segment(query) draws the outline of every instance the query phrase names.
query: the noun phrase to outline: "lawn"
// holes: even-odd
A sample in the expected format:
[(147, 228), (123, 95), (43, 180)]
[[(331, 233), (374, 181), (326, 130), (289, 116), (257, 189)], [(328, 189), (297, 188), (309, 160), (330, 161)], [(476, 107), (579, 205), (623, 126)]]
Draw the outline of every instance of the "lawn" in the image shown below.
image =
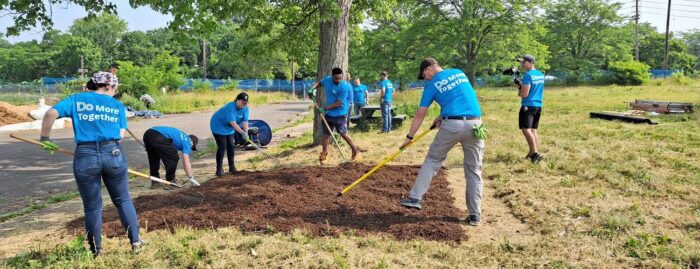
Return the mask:
[[(60, 243), (30, 250), (7, 261), (9, 267), (44, 267), (67, 268), (88, 267), (139, 268), (198, 267), (227, 268), (235, 267), (332, 268), (451, 268), (458, 267), (559, 268), (698, 268), (700, 264), (700, 119), (698, 113), (686, 115), (663, 115), (652, 118), (659, 125), (640, 125), (589, 119), (588, 113), (592, 111), (628, 110), (627, 102), (637, 99), (648, 99), (700, 103), (699, 81), (685, 85), (656, 81), (649, 85), (632, 87), (626, 86), (546, 88), (542, 121), (539, 130), (544, 161), (535, 166), (524, 159), (528, 147), (517, 127), (518, 98), (514, 89), (477, 89), (485, 123), (490, 132), (487, 142), (483, 174), (486, 199), (481, 227), (465, 228), (470, 239), (458, 244), (417, 240), (401, 241), (378, 236), (359, 237), (351, 233), (335, 237), (312, 237), (307, 232), (244, 234), (233, 228), (206, 230), (178, 229), (174, 234), (153, 231), (142, 236), (152, 243), (136, 257), (129, 253), (125, 237), (105, 239), (103, 245), (108, 254), (92, 261), (84, 255), (84, 245), (64, 239)], [(388, 134), (378, 134), (376, 128), (363, 133), (351, 128), (351, 134), (360, 147), (365, 148), (365, 163), (377, 163), (399, 147), (410, 125), (405, 123), (400, 129)], [(284, 165), (294, 167), (316, 165), (319, 148), (308, 148), (311, 135), (302, 135), (268, 151), (279, 157)], [(433, 132), (400, 155), (394, 164), (420, 164), (435, 133)], [(397, 93), (395, 105), (412, 116), (420, 95), (420, 90)], [(461, 152), (454, 148), (445, 164), (456, 185), (462, 184)], [(502, 207), (513, 222), (499, 219), (488, 219), (490, 212)], [(254, 158), (241, 169), (267, 169), (270, 165)], [(527, 229), (517, 232), (528, 236), (511, 237), (510, 225)], [(336, 150), (331, 150), (332, 163), (342, 162)], [(440, 112), (434, 106), (430, 111), (431, 118)], [(496, 239), (484, 239), (483, 233)]]
[[(179, 113), (186, 113), (198, 111), (216, 110), (225, 104), (234, 100), (236, 95), (242, 91), (223, 90), (219, 91), (207, 90), (208, 91), (171, 93), (153, 96), (157, 103), (150, 108), (166, 114)], [(47, 94), (43, 95), (39, 94), (19, 93), (4, 93), (0, 95), (0, 101), (6, 102), (15, 105), (32, 105), (38, 103), (38, 99), (43, 96), (49, 98), (48, 103), (56, 102), (62, 96), (59, 94)], [(294, 100), (297, 99), (290, 94), (282, 92), (261, 92), (249, 91), (250, 105), (254, 106)], [(123, 95), (120, 100), (126, 105), (138, 110), (144, 110), (145, 107), (141, 101), (134, 97)]]

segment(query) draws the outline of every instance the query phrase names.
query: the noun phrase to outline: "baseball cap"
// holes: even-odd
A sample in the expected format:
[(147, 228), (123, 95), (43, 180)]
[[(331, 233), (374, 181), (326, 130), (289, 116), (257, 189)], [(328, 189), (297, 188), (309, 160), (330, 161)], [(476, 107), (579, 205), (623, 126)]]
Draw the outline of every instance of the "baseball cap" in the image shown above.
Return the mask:
[(236, 100), (242, 100), (247, 103), (248, 102), (248, 98), (249, 98), (247, 93), (243, 92), (242, 92), (237, 95)]
[(101, 71), (96, 73), (91, 77), (92, 81), (96, 84), (107, 84), (113, 87), (117, 87), (118, 85), (118, 79), (113, 73)]
[(535, 57), (531, 55), (527, 54), (523, 56), (518, 58), (517, 59), (518, 62), (528, 61), (532, 63), (535, 63)]
[(424, 78), (423, 74), (424, 70), (430, 66), (439, 63), (434, 58), (428, 57), (423, 60), (420, 65), (419, 70), (418, 78), (419, 80), (423, 80)]
[(192, 143), (192, 147), (190, 148), (194, 151), (197, 151), (197, 148), (196, 147), (198, 143), (198, 137), (194, 135), (189, 135), (189, 137)]

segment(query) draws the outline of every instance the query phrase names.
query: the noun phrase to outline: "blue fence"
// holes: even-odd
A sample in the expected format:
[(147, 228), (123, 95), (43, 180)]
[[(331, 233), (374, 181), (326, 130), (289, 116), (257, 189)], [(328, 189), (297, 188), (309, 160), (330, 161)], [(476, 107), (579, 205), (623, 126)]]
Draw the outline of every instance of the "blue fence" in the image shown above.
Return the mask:
[[(228, 85), (235, 85), (235, 88), (248, 91), (281, 91), (290, 92), (293, 90), (297, 92), (301, 95), (305, 90), (315, 83), (315, 80), (301, 80), (293, 81), (277, 79), (255, 79), (235, 80), (213, 79), (208, 79), (204, 81), (200, 79), (186, 79), (185, 82), (179, 89), (187, 92), (193, 88), (195, 81), (198, 81), (210, 84), (211, 88), (216, 89)], [(48, 92), (53, 93), (58, 92), (57, 87), (77, 78), (71, 77), (42, 77), (41, 81), (43, 86)], [(652, 69), (650, 72), (652, 78), (658, 78), (669, 77), (680, 70), (676, 70)], [(476, 78), (475, 85), (481, 87), (500, 79), (501, 75), (485, 76)], [(550, 73), (547, 77), (553, 81), (565, 80), (568, 75), (562, 74)], [(367, 86), (372, 91), (379, 88), (378, 81), (363, 81), (363, 84)], [(423, 81), (412, 81), (408, 83), (408, 88), (417, 88), (425, 86)], [(402, 84), (398, 81), (393, 81), (395, 88), (400, 88)], [(607, 72), (602, 69), (601, 72)]]

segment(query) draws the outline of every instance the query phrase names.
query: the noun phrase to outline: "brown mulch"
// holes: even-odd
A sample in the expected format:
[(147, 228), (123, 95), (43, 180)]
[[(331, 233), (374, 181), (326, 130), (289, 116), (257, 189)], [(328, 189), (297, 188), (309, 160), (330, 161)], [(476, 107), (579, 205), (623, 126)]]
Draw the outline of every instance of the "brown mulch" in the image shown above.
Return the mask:
[(15, 106), (11, 104), (4, 102), (0, 102), (0, 125), (6, 125), (18, 123), (25, 122), (33, 121), (34, 120), (30, 117), (26, 108)]
[[(359, 235), (373, 234), (390, 235), (402, 240), (419, 239), (459, 242), (467, 238), (458, 218), (464, 214), (453, 206), (454, 199), (448, 187), (445, 170), (440, 171), (433, 181), (430, 189), (424, 198), (423, 210), (410, 210), (399, 205), (399, 199), (406, 196), (418, 172), (419, 166), (386, 166), (346, 194), (334, 201), (337, 193), (373, 167), (357, 164), (344, 164), (337, 167), (308, 167), (260, 172), (242, 172), (237, 175), (211, 180), (198, 187), (191, 187), (163, 194), (138, 197), (134, 200), (141, 227), (150, 230), (174, 229), (182, 226), (205, 229), (232, 226), (246, 232), (260, 233), (279, 232), (289, 232), (295, 229), (306, 230), (317, 236), (332, 236), (351, 231)], [(104, 232), (107, 236), (123, 235), (124, 231), (114, 208), (103, 210)], [(83, 218), (68, 223), (68, 229), (75, 233), (83, 233)]]

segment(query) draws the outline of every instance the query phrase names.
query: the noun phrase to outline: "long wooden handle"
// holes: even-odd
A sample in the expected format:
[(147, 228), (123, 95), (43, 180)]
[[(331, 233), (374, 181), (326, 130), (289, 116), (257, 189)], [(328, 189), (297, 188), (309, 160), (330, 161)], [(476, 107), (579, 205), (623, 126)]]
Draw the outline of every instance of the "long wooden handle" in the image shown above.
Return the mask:
[[(154, 181), (162, 183), (181, 188), (182, 186), (175, 183), (171, 182), (155, 177), (144, 174), (130, 169), (128, 169), (128, 173), (132, 174), (136, 176), (148, 179)], [(41, 142), (37, 140), (24, 137), (13, 134), (10, 134), (10, 137), (22, 141), (39, 146), (44, 146)], [(58, 148), (56, 151), (64, 154), (70, 156), (74, 156), (74, 152), (62, 148)]]
[(359, 184), (371, 175), (380, 168), (382, 167), (392, 160), (407, 148), (422, 138), (435, 128), (435, 124), (428, 129), (424, 131), (417, 136), (408, 144), (405, 147), (401, 148), (385, 159), (368, 172), (337, 194), (338, 198), (339, 197), (346, 193)]
[(132, 131), (129, 130), (131, 129), (126, 129), (127, 132), (131, 135), (134, 140), (143, 147), (145, 148), (145, 144), (138, 139), (132, 132)]

